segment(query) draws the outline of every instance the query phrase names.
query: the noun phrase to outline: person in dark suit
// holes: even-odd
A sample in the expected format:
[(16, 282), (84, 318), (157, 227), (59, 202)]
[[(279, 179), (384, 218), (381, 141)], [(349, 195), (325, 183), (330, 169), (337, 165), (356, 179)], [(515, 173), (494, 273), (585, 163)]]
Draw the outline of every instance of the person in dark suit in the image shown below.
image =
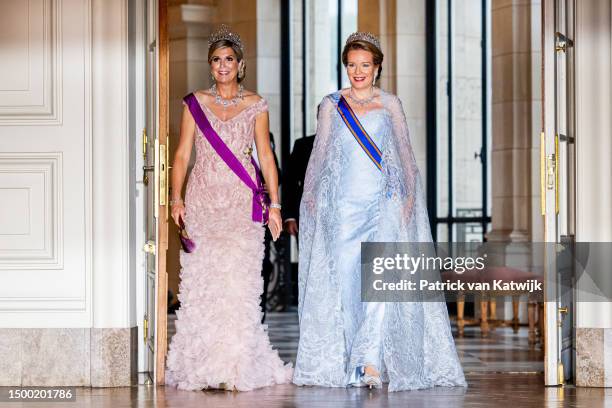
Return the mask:
[(290, 234), (297, 237), (298, 233), (299, 215), (299, 207), (302, 196), (305, 174), (312, 150), (315, 136), (311, 135), (296, 140), (289, 159), (283, 182), (283, 187), (282, 196), (283, 200), (282, 209), (285, 231)]

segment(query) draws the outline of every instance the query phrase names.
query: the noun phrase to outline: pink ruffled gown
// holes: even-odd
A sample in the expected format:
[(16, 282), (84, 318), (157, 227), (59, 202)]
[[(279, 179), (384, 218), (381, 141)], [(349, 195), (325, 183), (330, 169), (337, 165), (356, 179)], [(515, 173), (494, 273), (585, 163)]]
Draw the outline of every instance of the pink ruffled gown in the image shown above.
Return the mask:
[[(264, 226), (252, 221), (252, 192), (229, 168), (215, 152), (196, 126), (195, 142), (196, 150), (196, 163), (188, 180), (185, 200), (186, 208), (185, 222), (187, 230), (197, 247), (193, 253), (180, 252), (181, 269), (178, 299), (182, 304), (177, 312), (176, 333), (171, 341), (167, 358), (166, 384), (187, 390), (225, 387), (245, 391), (261, 387), (291, 382), (293, 369), (290, 364), (285, 365), (270, 343), (266, 325), (261, 325), (260, 297), (263, 285), (261, 272), (264, 249)], [(250, 160), (249, 149), (254, 141), (255, 115), (268, 110), (267, 102), (262, 99), (227, 121), (220, 120), (201, 102), (202, 108), (215, 130), (254, 178), (254, 170)]]

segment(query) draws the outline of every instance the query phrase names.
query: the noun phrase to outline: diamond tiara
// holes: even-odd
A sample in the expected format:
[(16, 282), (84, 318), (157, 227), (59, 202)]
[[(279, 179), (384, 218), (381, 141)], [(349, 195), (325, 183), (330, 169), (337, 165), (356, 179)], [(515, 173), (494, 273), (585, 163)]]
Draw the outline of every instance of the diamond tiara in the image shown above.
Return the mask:
[(232, 32), (230, 27), (224, 24), (222, 24), (219, 29), (209, 35), (208, 42), (209, 48), (214, 44), (219, 41), (226, 40), (231, 42), (237, 46), (240, 50), (244, 52), (243, 45), (241, 41), (240, 36), (236, 33)]
[(380, 42), (378, 38), (369, 32), (354, 32), (348, 37), (346, 41), (345, 46), (352, 42), (359, 41), (365, 41), (370, 43), (380, 50), (381, 48)]

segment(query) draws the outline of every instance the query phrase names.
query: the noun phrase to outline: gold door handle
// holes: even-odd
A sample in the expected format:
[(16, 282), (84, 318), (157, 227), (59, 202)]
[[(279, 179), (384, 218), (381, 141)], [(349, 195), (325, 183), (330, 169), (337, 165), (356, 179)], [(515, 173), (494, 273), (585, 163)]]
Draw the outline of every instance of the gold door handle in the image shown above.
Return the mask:
[(146, 129), (147, 128), (143, 128), (142, 133), (142, 148), (143, 160), (146, 164), (147, 154), (147, 145), (148, 141)]
[(546, 160), (547, 166), (546, 170), (547, 178), (547, 189), (549, 190), (553, 190), (555, 186), (555, 160), (556, 160), (554, 155), (549, 155)]
[(563, 314), (567, 314), (568, 312), (568, 308), (566, 307), (559, 307), (558, 309), (559, 313)]
[(143, 341), (146, 345), (147, 342), (148, 336), (148, 318), (145, 314), (145, 317), (143, 323)]
[(555, 196), (555, 212), (559, 213), (559, 139), (558, 135), (555, 135), (555, 140), (554, 153), (546, 156), (546, 150), (545, 133), (541, 131), (540, 140), (540, 177), (541, 214), (546, 215), (546, 190), (554, 190)]
[(146, 128), (143, 128), (142, 133), (142, 147), (143, 163), (146, 163), (143, 167), (143, 183), (146, 187), (147, 186), (149, 182), (149, 178), (146, 171), (150, 171), (154, 169), (154, 166), (150, 166), (146, 165), (147, 161), (147, 149), (148, 139), (147, 135)]

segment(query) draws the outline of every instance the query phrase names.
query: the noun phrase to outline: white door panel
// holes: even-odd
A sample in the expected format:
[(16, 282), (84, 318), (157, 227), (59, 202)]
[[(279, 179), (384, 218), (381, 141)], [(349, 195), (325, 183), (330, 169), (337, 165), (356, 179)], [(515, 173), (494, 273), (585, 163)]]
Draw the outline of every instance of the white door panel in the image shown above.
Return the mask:
[(90, 78), (90, 3), (86, 0), (3, 0), (0, 4), (0, 130), (0, 265), (2, 280), (0, 287), (0, 327), (89, 327), (91, 323), (90, 291), (91, 273), (88, 244), (91, 231), (88, 226), (91, 209), (90, 191), (91, 163)]

